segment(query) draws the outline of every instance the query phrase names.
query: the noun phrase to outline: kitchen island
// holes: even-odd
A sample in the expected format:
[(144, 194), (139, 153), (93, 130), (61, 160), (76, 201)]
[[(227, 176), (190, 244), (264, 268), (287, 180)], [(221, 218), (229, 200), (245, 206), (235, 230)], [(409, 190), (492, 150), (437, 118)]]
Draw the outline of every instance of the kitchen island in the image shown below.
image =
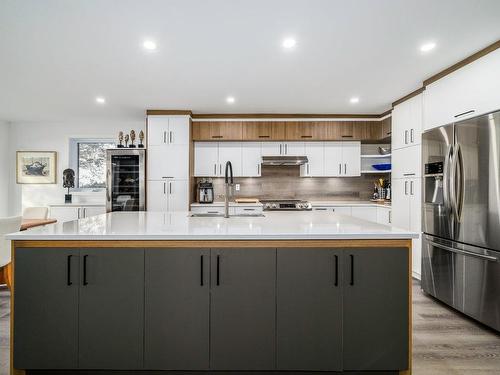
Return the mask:
[(15, 374), (29, 373), (48, 374), (60, 369), (62, 374), (97, 373), (101, 370), (126, 370), (128, 374), (169, 374), (217, 373), (238, 374), (249, 372), (281, 374), (341, 374), (409, 374), (411, 370), (411, 296), (410, 263), (411, 239), (418, 235), (410, 232), (338, 214), (315, 212), (266, 212), (264, 217), (191, 217), (189, 213), (143, 213), (114, 213), (43, 227), (12, 235), (14, 280), (11, 346)]

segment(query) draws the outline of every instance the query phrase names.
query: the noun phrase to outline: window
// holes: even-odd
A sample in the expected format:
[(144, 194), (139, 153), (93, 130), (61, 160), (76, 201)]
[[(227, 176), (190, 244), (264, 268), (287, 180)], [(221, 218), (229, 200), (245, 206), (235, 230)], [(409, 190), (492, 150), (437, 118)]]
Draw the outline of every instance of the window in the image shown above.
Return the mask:
[(86, 189), (100, 189), (106, 187), (106, 149), (115, 147), (115, 142), (110, 139), (92, 139), (72, 138), (70, 141), (70, 168), (75, 169), (75, 188)]

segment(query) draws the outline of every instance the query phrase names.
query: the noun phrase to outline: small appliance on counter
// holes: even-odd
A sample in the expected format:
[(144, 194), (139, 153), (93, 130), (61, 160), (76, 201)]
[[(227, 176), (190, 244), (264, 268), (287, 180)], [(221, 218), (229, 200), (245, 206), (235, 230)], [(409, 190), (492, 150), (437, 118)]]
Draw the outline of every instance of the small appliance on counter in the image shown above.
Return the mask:
[(198, 183), (198, 202), (202, 204), (206, 204), (213, 203), (214, 199), (214, 192), (213, 183), (209, 180), (202, 180), (202, 181)]

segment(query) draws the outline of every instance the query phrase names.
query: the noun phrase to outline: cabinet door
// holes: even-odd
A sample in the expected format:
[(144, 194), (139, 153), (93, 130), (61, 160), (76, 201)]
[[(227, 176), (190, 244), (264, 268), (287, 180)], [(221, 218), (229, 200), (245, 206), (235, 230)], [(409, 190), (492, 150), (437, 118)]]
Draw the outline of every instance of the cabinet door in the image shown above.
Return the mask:
[(99, 215), (107, 213), (106, 212), (106, 207), (104, 206), (90, 206), (86, 207), (83, 207), (84, 213), (84, 217), (90, 217)]
[(80, 288), (79, 323), (79, 367), (83, 369), (139, 369), (143, 367), (143, 347), (144, 307), (144, 250), (138, 249), (122, 248), (124, 249), (81, 249), (80, 254), (80, 260), (82, 272), (82, 284)]
[(243, 142), (242, 145), (242, 170), (241, 175), (244, 177), (256, 177), (261, 176), (261, 165), (262, 159), (261, 142)]
[(242, 122), (242, 140), (257, 140), (261, 141), (272, 140), (285, 140), (285, 122), (273, 121), (257, 121), (253, 122)]
[(190, 125), (188, 116), (180, 116), (178, 117), (169, 117), (169, 126), (168, 143), (171, 145), (189, 145), (189, 127)]
[(206, 177), (215, 177), (219, 176), (218, 149), (218, 142), (195, 142), (194, 151), (195, 164), (194, 168), (194, 172), (195, 176)]
[(78, 249), (58, 249), (17, 248), (15, 255), (15, 282), (16, 294), (21, 297), (15, 299), (13, 308), (15, 312), (14, 329), (15, 333), (14, 348), (14, 367), (21, 369), (76, 369), (78, 364), (78, 290), (79, 284)]
[(410, 216), (409, 223), (409, 229), (412, 231), (421, 232), (421, 209), (422, 205), (421, 200), (421, 186), (422, 180), (418, 178), (413, 178), (408, 180), (409, 188), (408, 187), (409, 209)]
[(421, 161), (421, 145), (416, 145), (392, 151), (392, 177), (396, 178), (421, 177), (421, 170), (422, 166)]
[(333, 177), (340, 176), (343, 171), (342, 161), (342, 142), (324, 142), (325, 166), (325, 176), (331, 176)]
[(326, 249), (277, 249), (277, 370), (342, 371), (342, 251)]
[(80, 207), (71, 206), (69, 207), (51, 207), (50, 210), (50, 217), (57, 220), (59, 223), (64, 222), (76, 220), (80, 219), (79, 218)]
[(304, 141), (309, 139), (312, 140), (323, 140), (327, 139), (327, 135), (328, 127), (325, 123), (321, 122), (307, 121), (309, 122), (288, 122), (286, 128), (286, 140), (300, 140)]
[(169, 120), (168, 116), (148, 116), (147, 121), (147, 142), (148, 148), (152, 146), (157, 146), (166, 144), (168, 140)]
[(337, 206), (332, 208), (332, 211), (336, 213), (345, 215), (352, 216), (352, 207), (344, 206)]
[(147, 211), (154, 211), (163, 212), (167, 211), (167, 202), (166, 191), (167, 187), (166, 184), (166, 180), (161, 180), (159, 181), (147, 181)]
[(344, 358), (343, 367), (344, 371), (403, 370), (408, 368), (409, 316), (409, 299), (408, 248), (359, 248), (344, 250), (344, 306), (343, 313), (344, 325), (343, 338)]
[(238, 177), (242, 176), (242, 146), (241, 142), (219, 142), (219, 156), (218, 160), (219, 164), (218, 167), (219, 171), (219, 176), (225, 176), (225, 167), (227, 161), (231, 161), (233, 173), (233, 177)]
[(392, 225), (401, 229), (410, 230), (410, 216), (409, 191), (409, 179), (393, 179), (391, 184), (392, 190), (391, 196), (392, 204)]
[(276, 294), (275, 290), (276, 266), (276, 249), (227, 249), (211, 251), (211, 331), (211, 370), (273, 370), (275, 366), (275, 342)]
[(324, 142), (305, 142), (305, 154), (308, 158), (308, 163), (302, 166), (301, 167), (301, 176), (320, 177), (324, 176)]
[(275, 156), (284, 155), (284, 147), (282, 142), (263, 142), (262, 145), (262, 156)]
[(209, 250), (195, 249), (172, 249), (146, 249), (145, 260), (145, 367), (148, 370), (209, 370), (209, 362)]
[(284, 151), (283, 155), (292, 156), (304, 156), (305, 151), (304, 142), (284, 142), (283, 145), (283, 151)]
[(343, 161), (342, 170), (342, 176), (361, 176), (361, 146), (360, 142), (343, 142), (342, 147), (342, 163)]
[(210, 122), (210, 138), (214, 140), (242, 140), (242, 122), (236, 121), (216, 121), (214, 122)]
[(377, 221), (377, 208), (375, 207), (358, 207), (354, 206), (353, 208), (352, 206), (352, 216), (355, 217), (365, 220), (375, 222)]
[(421, 144), (422, 132), (423, 112), (422, 95), (420, 94), (408, 100), (410, 108), (409, 108), (411, 119), (410, 117), (409, 142), (412, 146), (413, 145)]
[(149, 146), (147, 160), (148, 170), (147, 168), (148, 179), (157, 180), (164, 178), (176, 178), (187, 179), (189, 175), (189, 145), (169, 144), (168, 145), (158, 146)]
[(189, 200), (188, 196), (189, 184), (188, 180), (177, 180), (173, 179), (171, 180), (167, 180), (167, 198), (168, 202), (167, 205), (167, 209), (169, 212), (182, 211), (187, 211), (189, 208)]
[(391, 225), (392, 220), (391, 215), (392, 215), (391, 210), (391, 208), (378, 207), (376, 208), (377, 212), (377, 223), (379, 223), (385, 225)]
[(411, 119), (409, 106), (407, 102), (403, 102), (393, 108), (392, 115), (392, 135), (391, 139), (392, 143), (392, 149), (393, 151), (400, 148), (405, 147), (409, 144), (409, 137), (408, 130), (410, 126), (409, 123)]

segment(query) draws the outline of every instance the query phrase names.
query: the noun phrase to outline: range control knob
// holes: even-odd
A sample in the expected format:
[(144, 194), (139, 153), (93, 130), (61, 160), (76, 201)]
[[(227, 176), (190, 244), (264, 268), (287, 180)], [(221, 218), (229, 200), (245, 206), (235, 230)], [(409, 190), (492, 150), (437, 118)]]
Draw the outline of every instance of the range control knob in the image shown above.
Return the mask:
[(266, 203), (264, 206), (264, 208), (267, 208), (265, 209), (271, 208), (271, 204), (270, 203)]
[(276, 203), (272, 203), (272, 206), (270, 206), (274, 209), (277, 208), (277, 204)]

